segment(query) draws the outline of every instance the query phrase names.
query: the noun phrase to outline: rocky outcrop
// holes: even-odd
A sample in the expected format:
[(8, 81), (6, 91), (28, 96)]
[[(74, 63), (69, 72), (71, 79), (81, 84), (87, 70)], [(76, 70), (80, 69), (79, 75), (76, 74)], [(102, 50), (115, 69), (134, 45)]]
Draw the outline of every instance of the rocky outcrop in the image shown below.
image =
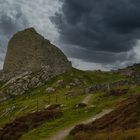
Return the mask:
[(30, 28), (23, 31), (21, 31), (15, 34), (10, 41), (8, 47), (6, 58), (4, 63), (4, 67), (2, 73), (0, 77), (0, 81), (3, 81), (4, 84), (0, 87), (0, 102), (12, 97), (13, 96), (21, 95), (23, 94), (30, 89), (33, 88), (43, 85), (44, 83), (53, 77), (60, 74), (64, 73), (72, 68), (71, 64), (72, 63), (68, 61), (66, 56), (64, 55), (62, 51), (53, 45), (47, 40), (36, 32), (33, 28)]
[(0, 90), (1, 90), (0, 93), (0, 100), (1, 102), (10, 98), (18, 95), (22, 95), (27, 91), (32, 88), (34, 88), (42, 85), (47, 81), (53, 77), (55, 76), (49, 67), (47, 67), (40, 70), (40, 71), (36, 73), (30, 72), (28, 72), (28, 71), (21, 74), (12, 78), (3, 85)]

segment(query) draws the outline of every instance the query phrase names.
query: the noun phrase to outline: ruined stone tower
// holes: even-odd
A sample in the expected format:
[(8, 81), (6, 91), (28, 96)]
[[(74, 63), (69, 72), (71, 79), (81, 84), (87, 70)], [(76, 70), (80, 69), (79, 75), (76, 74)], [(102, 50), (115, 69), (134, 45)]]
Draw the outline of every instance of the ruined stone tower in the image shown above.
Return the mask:
[(7, 53), (4, 64), (3, 71), (7, 73), (11, 72), (15, 73), (16, 72), (21, 73), (25, 71), (31, 71), (35, 72), (40, 70), (41, 69), (46, 66), (50, 66), (54, 73), (58, 74), (70, 69), (71, 68), (71, 64), (67, 59), (67, 58), (60, 49), (59, 49), (53, 45), (46, 39), (44, 39), (44, 37), (37, 33), (34, 28), (28, 28), (30, 29), (26, 29), (15, 34), (9, 42), (8, 47)]

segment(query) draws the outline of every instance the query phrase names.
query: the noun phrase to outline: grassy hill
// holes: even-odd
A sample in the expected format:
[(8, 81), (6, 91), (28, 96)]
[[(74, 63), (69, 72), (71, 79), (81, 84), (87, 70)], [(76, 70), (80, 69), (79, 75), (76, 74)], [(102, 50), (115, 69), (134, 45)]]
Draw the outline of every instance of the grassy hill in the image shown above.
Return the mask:
[(71, 135), (73, 135), (73, 138), (71, 139), (78, 140), (109, 140), (107, 139), (116, 140), (139, 140), (140, 138), (140, 94), (130, 97), (119, 105), (119, 107), (110, 113), (90, 124), (84, 125), (80, 125), (76, 127), (75, 128), (75, 129), (71, 131)]
[[(44, 110), (51, 104), (61, 104), (62, 116), (53, 120), (47, 121), (47, 119), (42, 121), (44, 122), (38, 125), (38, 126), (31, 129), (27, 129), (18, 139), (25, 140), (45, 140), (49, 137), (56, 133), (55, 132), (65, 128), (81, 121), (82, 120), (89, 118), (100, 112), (104, 109), (109, 108), (115, 108), (119, 103), (123, 101), (131, 95), (139, 93), (140, 89), (139, 85), (123, 85), (114, 87), (110, 92), (120, 90), (127, 89), (127, 93), (115, 95), (113, 94), (109, 94), (108, 90), (103, 89), (89, 92), (86, 91), (86, 89), (92, 86), (103, 84), (107, 85), (114, 82), (128, 80), (129, 77), (124, 76), (118, 72), (112, 72), (90, 71), (81, 71), (76, 69), (72, 69), (72, 70), (64, 74), (58, 76), (54, 78), (49, 81), (44, 85), (38, 88), (32, 89), (25, 94), (21, 96), (13, 98), (0, 104), (0, 123), (1, 131), (3, 131), (4, 126), (9, 123), (10, 124), (14, 123), (14, 120), (23, 116), (27, 116), (31, 113), (38, 112)], [(91, 95), (86, 107), (80, 108), (76, 108), (77, 104), (82, 102), (90, 93)], [(55, 92), (49, 93), (45, 90), (49, 87), (55, 89)]]

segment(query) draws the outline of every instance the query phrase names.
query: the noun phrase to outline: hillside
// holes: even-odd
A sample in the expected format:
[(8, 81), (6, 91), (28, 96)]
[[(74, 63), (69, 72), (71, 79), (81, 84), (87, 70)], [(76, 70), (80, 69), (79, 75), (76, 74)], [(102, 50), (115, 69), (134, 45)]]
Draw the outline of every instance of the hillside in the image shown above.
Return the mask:
[[(133, 140), (139, 140), (140, 138), (140, 97), (139, 90), (137, 90), (137, 95), (132, 94), (131, 96), (128, 96), (128, 98), (118, 104), (116, 109), (110, 113), (101, 118), (86, 125), (81, 124), (76, 126), (70, 133), (70, 137), (67, 139), (82, 140), (106, 140), (110, 139), (117, 140), (124, 140), (128, 139)], [(140, 68), (140, 64), (135, 64), (132, 66), (130, 66), (126, 68), (115, 71), (115, 73), (117, 73), (124, 76), (129, 77), (131, 81), (136, 81), (134, 82), (139, 83)], [(111, 90), (111, 93), (115, 94), (113, 95), (120, 94), (120, 90), (117, 89), (116, 93), (115, 90)], [(133, 84), (129, 87), (131, 88), (133, 85)], [(133, 89), (137, 89), (136, 87)]]
[(71, 135), (72, 135), (75, 137), (72, 139), (77, 140), (109, 140), (107, 139), (120, 140), (128, 139), (139, 140), (140, 138), (140, 94), (133, 96), (124, 101), (118, 106), (116, 110), (112, 111), (111, 113), (106, 115), (100, 119), (97, 120), (90, 124), (86, 125), (79, 125), (75, 127), (75, 129), (71, 131)]
[[(21, 96), (17, 96), (2, 103), (0, 107), (0, 122), (1, 132), (2, 134), (7, 123), (10, 124), (14, 123), (15, 119), (20, 117), (25, 116), (33, 112), (41, 111), (45, 109), (50, 105), (57, 104), (61, 104), (61, 110), (63, 115), (56, 119), (48, 122), (47, 119), (41, 124), (36, 127), (29, 129), (19, 137), (21, 138), (19, 139), (26, 140), (34, 139), (41, 140), (45, 139), (55, 134), (55, 132), (63, 129), (74, 124), (91, 117), (100, 112), (104, 109), (113, 108), (128, 97), (134, 94), (137, 94), (140, 88), (137, 84), (133, 84), (128, 82), (129, 78), (120, 75), (120, 74), (112, 72), (90, 71), (83, 71), (72, 69), (72, 70), (64, 74), (55, 77), (50, 80), (40, 87), (31, 89)], [(115, 91), (122, 91), (128, 89), (126, 94), (126, 92), (120, 92), (122, 93), (117, 95), (115, 94), (108, 94), (108, 85), (110, 82), (110, 88), (111, 88), (110, 92)], [(86, 106), (87, 107), (79, 107), (76, 105), (88, 99)], [(90, 99), (87, 98), (90, 94)], [(115, 85), (112, 88), (111, 85)]]

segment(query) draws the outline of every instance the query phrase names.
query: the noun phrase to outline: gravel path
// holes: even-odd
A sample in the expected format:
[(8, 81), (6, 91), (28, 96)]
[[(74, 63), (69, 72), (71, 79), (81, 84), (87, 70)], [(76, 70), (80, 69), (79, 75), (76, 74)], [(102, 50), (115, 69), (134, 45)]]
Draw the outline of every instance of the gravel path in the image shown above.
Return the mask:
[(88, 104), (90, 100), (93, 95), (94, 94), (90, 94), (86, 97), (85, 98), (82, 102), (82, 103), (87, 104)]
[[(65, 129), (58, 132), (52, 137), (46, 140), (61, 140), (65, 139), (65, 138), (69, 133), (77, 124), (74, 124), (73, 126), (66, 128)], [(84, 121), (79, 122), (78, 124), (82, 124), (81, 123), (85, 124), (95, 121), (95, 120), (100, 118), (109, 113), (113, 110), (111, 109), (106, 109), (108, 110), (104, 110), (100, 113), (91, 118)]]

